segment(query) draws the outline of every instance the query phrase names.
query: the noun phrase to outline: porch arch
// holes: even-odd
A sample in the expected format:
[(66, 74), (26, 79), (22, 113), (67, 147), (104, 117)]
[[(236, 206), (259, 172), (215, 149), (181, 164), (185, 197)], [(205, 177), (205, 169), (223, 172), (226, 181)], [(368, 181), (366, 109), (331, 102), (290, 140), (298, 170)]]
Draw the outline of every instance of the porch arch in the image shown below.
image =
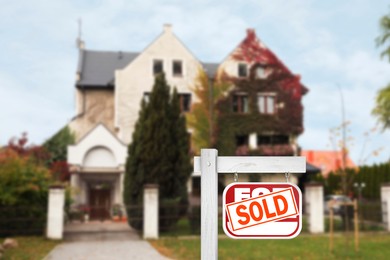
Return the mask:
[(92, 168), (100, 167), (109, 168), (113, 168), (118, 166), (118, 164), (114, 154), (110, 149), (104, 146), (95, 146), (88, 150), (85, 154), (82, 165), (83, 167)]

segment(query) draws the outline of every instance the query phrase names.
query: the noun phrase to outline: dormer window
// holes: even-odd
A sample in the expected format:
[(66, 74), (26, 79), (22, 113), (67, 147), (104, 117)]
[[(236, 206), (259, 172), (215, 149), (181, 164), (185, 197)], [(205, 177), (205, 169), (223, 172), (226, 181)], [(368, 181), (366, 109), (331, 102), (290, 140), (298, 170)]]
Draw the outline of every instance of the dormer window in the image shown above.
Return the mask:
[(157, 60), (153, 60), (153, 74), (155, 75), (163, 72), (163, 60), (155, 59)]
[(249, 112), (249, 108), (248, 95), (243, 93), (238, 93), (240, 94), (235, 94), (233, 97), (233, 112), (243, 113), (247, 113)]
[(247, 64), (243, 63), (239, 63), (241, 64), (238, 64), (238, 76), (244, 78), (242, 77), (247, 77), (248, 75), (248, 68)]
[(276, 95), (273, 93), (262, 93), (258, 94), (258, 104), (259, 112), (262, 114), (267, 114), (272, 115), (276, 113)]
[(173, 76), (178, 77), (182, 76), (183, 72), (181, 71), (183, 71), (182, 66), (182, 61), (178, 60), (174, 60), (172, 64), (172, 66)]

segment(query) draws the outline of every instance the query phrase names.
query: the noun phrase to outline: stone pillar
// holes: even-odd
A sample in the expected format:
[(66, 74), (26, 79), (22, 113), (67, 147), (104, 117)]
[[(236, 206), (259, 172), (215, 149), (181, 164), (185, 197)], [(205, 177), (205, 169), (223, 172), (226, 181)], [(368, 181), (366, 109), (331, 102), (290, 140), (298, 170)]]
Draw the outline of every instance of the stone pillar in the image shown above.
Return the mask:
[(257, 133), (251, 133), (249, 136), (249, 149), (253, 150), (256, 149), (257, 149)]
[[(78, 173), (76, 172), (71, 172), (70, 184), (71, 188), (78, 191), (79, 189), (80, 191), (80, 178)], [(79, 192), (75, 193), (72, 192), (72, 198), (74, 202), (74, 204), (79, 204), (81, 203), (80, 194)]]
[(46, 236), (50, 239), (63, 239), (64, 213), (65, 190), (62, 186), (52, 186), (49, 190), (47, 221), (47, 232)]
[(158, 185), (154, 184), (148, 184), (144, 186), (143, 211), (143, 239), (158, 239), (159, 235), (159, 224), (158, 226), (159, 218), (159, 192)]
[(316, 183), (309, 183), (305, 185), (305, 192), (304, 196), (305, 206), (305, 213), (307, 217), (309, 232), (312, 233), (324, 233), (324, 193), (322, 184)]
[(383, 222), (385, 225), (385, 229), (386, 231), (390, 231), (390, 183), (383, 183), (381, 187), (381, 196), (382, 214), (382, 218)]

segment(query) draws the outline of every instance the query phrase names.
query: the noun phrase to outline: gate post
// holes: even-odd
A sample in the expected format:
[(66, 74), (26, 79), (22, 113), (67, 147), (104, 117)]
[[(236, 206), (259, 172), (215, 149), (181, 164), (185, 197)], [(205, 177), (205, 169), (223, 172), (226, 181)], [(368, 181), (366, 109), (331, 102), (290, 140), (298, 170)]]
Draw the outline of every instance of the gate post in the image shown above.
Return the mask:
[(383, 222), (385, 225), (385, 229), (386, 231), (390, 231), (390, 183), (383, 183), (381, 187), (381, 200), (382, 218)]
[(51, 186), (49, 189), (48, 207), (47, 216), (47, 231), (46, 235), (48, 239), (63, 239), (64, 215), (64, 211), (65, 191), (64, 187), (60, 186)]
[(159, 189), (157, 184), (147, 184), (144, 186), (143, 207), (143, 239), (158, 239), (159, 235), (159, 202), (158, 204), (159, 198)]
[(324, 233), (324, 203), (323, 188), (322, 184), (316, 183), (309, 183), (305, 185), (305, 212), (307, 217), (309, 230), (310, 233)]

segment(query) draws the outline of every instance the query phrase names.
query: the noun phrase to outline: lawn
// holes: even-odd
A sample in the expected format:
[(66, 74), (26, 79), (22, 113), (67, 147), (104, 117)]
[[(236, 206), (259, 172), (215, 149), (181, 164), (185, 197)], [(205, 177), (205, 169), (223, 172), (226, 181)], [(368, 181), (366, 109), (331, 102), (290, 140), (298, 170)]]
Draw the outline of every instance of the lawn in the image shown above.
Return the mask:
[[(329, 250), (329, 237), (325, 235), (313, 235), (303, 234), (294, 239), (288, 240), (236, 240), (228, 238), (220, 238), (218, 251), (219, 255), (219, 259), (377, 259), (389, 259), (390, 253), (390, 234), (376, 233), (362, 234), (360, 238), (360, 248), (359, 252), (354, 252), (353, 236), (346, 237), (343, 235), (337, 234), (334, 241), (335, 247), (333, 254)], [(171, 237), (153, 241), (151, 241), (152, 245), (164, 255), (174, 259), (200, 259), (200, 241), (199, 237), (185, 238), (176, 237), (176, 238)]]
[[(18, 237), (14, 238), (20, 243), (18, 248), (11, 249), (7, 249), (4, 256), (1, 260), (34, 260), (43, 259), (56, 245), (61, 243), (56, 241), (48, 240), (42, 237), (30, 236), (32, 237)], [(0, 243), (2, 243), (4, 239), (0, 239)]]

